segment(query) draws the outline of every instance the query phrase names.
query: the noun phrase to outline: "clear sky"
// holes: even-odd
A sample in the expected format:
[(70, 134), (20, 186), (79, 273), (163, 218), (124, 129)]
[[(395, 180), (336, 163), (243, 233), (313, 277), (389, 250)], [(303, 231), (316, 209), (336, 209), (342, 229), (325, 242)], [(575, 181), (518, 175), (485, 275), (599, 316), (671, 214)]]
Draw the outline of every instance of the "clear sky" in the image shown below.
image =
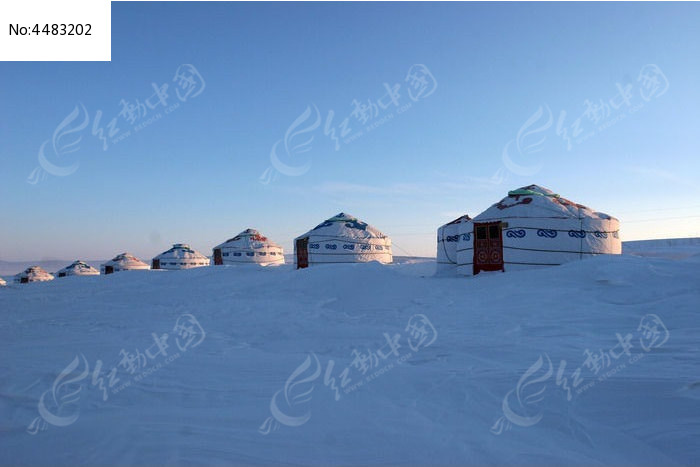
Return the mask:
[(144, 3), (113, 2), (111, 63), (0, 63), (0, 260), (104, 259), (126, 250), (149, 259), (176, 242), (186, 242), (203, 252), (248, 227), (256, 228), (291, 251), (293, 238), (340, 211), (349, 212), (392, 236), (396, 254), (435, 255), (435, 228), (463, 213), (478, 214), (514, 188), (533, 183), (621, 219), (623, 240), (700, 235), (700, 201), (695, 197), (700, 180), (700, 4), (674, 3), (479, 4), (365, 3), (322, 4)]

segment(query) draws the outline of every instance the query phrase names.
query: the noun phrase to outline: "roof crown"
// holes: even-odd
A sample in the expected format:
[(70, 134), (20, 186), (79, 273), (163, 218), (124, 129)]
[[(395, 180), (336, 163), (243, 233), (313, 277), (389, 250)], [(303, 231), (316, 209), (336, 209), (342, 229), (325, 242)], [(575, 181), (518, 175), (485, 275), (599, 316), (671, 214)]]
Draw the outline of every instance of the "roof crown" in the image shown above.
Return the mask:
[(561, 218), (574, 218), (578, 219), (589, 217), (608, 220), (613, 218), (607, 214), (594, 211), (588, 207), (566, 199), (546, 188), (534, 184), (509, 191), (507, 196), (474, 218), (475, 221), (482, 221), (488, 219), (493, 219), (515, 217), (538, 217)]

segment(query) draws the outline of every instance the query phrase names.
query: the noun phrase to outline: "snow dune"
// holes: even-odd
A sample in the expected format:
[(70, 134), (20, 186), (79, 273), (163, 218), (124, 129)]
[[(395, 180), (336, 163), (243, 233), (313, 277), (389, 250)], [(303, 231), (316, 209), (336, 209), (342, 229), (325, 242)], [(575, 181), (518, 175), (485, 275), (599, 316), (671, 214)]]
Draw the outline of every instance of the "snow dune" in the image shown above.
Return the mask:
[[(0, 288), (0, 450), (4, 464), (426, 464), (700, 464), (700, 256), (691, 254), (679, 259), (639, 256), (600, 257), (542, 270), (483, 274), (469, 278), (432, 277), (434, 262), (416, 259), (385, 267), (378, 264), (332, 265), (296, 271), (289, 265), (276, 268), (217, 267), (178, 271), (134, 271), (96, 277), (70, 277), (46, 283)], [(124, 355), (136, 356), (141, 368), (129, 374)], [(657, 334), (648, 334), (639, 325), (655, 318)], [(168, 347), (161, 353), (155, 339), (165, 334)], [(598, 374), (586, 353), (601, 356)], [(625, 354), (620, 339), (631, 334)]]

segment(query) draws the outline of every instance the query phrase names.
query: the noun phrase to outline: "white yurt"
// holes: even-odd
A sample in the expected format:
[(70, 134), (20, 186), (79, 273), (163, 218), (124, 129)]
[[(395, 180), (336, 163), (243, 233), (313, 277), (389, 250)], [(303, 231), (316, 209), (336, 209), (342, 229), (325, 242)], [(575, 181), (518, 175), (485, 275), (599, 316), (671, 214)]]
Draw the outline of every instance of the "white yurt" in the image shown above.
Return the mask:
[(150, 269), (149, 265), (129, 253), (125, 252), (125, 253), (120, 254), (111, 260), (101, 265), (100, 270), (102, 274), (111, 274), (117, 272), (128, 270), (141, 270)]
[(283, 250), (281, 246), (273, 242), (253, 229), (247, 229), (234, 237), (221, 244), (213, 248), (213, 265), (225, 265), (252, 264), (264, 266), (273, 265), (280, 265), (285, 263)]
[(375, 228), (346, 213), (340, 213), (318, 225), (313, 229), (296, 238), (294, 242), (294, 254), (296, 269), (305, 268), (312, 264), (332, 263), (348, 263), (377, 261), (381, 263), (392, 263), (391, 239)]
[(459, 224), (460, 241), (458, 245), (458, 273), (468, 275), (477, 274), (481, 271), (504, 271), (556, 265), (601, 254), (621, 254), (618, 219), (573, 202), (537, 185), (531, 185), (509, 192), (507, 196), (477, 216), (470, 222)]
[(14, 282), (24, 284), (24, 283), (37, 282), (50, 281), (54, 279), (54, 276), (49, 273), (39, 266), (33, 266), (28, 268), (24, 271), (18, 274), (14, 278)]
[(463, 215), (452, 221), (439, 227), (437, 233), (437, 274), (452, 273), (456, 272), (457, 266), (457, 250), (460, 239), (459, 228), (461, 224), (471, 222), (471, 218), (467, 215)]
[(0, 279), (0, 286), (6, 286), (6, 282), (1, 276)]
[(77, 260), (70, 265), (60, 270), (56, 274), (58, 278), (69, 276), (86, 276), (99, 275), (100, 271), (94, 268), (83, 261)]
[(152, 263), (152, 269), (176, 270), (200, 267), (210, 265), (210, 259), (206, 256), (193, 249), (187, 244), (177, 243), (170, 249), (153, 258)]

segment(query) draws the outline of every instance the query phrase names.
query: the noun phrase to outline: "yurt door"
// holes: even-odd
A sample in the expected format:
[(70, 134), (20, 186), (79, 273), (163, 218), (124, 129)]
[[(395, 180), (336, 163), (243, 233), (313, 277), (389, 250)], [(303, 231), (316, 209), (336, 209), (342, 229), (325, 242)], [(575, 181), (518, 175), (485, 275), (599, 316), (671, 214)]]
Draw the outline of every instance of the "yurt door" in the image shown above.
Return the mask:
[(159, 259), (153, 259), (152, 262), (152, 269), (160, 269), (160, 263)]
[(112, 274), (114, 271), (113, 266), (105, 266), (105, 275), (110, 274)]
[(307, 268), (309, 264), (308, 261), (308, 244), (309, 240), (307, 236), (306, 238), (296, 240), (297, 269), (303, 268)]
[(475, 275), (482, 271), (504, 271), (502, 232), (502, 227), (500, 222), (493, 222), (491, 223), (474, 223), (474, 230), (475, 234), (474, 247), (473, 275)]
[(222, 253), (221, 249), (217, 248), (218, 249), (214, 249), (214, 265), (223, 265)]
[(25, 284), (29, 282), (28, 278), (26, 277), (21, 277), (20, 279), (20, 283)]

